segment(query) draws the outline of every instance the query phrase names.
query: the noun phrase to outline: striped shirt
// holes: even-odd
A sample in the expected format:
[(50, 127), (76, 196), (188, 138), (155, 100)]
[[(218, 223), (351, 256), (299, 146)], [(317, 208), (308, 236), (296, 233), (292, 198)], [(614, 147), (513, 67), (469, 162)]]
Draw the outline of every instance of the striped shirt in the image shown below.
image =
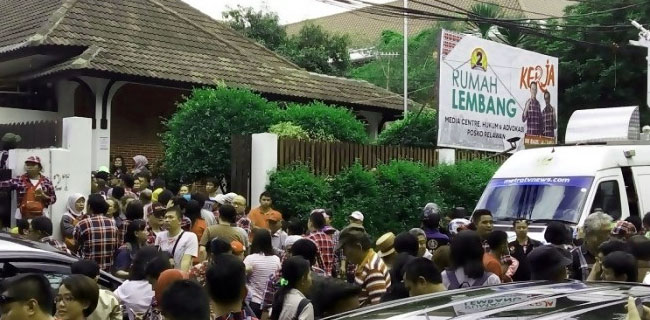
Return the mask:
[(255, 303), (262, 304), (268, 280), (275, 273), (281, 268), (281, 263), (279, 258), (274, 255), (267, 256), (259, 253), (248, 255), (244, 260), (244, 264), (246, 265), (246, 269), (250, 271), (247, 284), (247, 288), (252, 296), (252, 302)]
[(388, 268), (376, 252), (370, 248), (366, 257), (362, 263), (357, 268), (355, 275), (355, 283), (360, 286), (362, 290), (359, 296), (360, 307), (369, 305), (378, 304), (382, 296), (384, 295), (391, 284), (391, 279)]

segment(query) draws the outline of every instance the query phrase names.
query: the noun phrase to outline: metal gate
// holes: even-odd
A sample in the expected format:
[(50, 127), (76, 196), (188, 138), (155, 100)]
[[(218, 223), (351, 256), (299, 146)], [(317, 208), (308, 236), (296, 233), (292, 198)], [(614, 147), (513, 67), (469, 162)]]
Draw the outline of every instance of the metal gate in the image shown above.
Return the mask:
[(233, 135), (231, 138), (231, 164), (230, 191), (246, 197), (249, 205), (251, 201), (251, 190), (250, 186), (251, 166), (252, 136), (250, 135)]

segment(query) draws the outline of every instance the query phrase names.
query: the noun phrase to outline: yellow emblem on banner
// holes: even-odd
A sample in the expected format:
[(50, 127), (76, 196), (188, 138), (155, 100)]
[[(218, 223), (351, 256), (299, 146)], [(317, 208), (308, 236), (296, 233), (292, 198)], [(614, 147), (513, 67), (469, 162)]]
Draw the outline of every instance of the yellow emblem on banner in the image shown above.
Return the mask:
[(480, 69), (484, 71), (487, 71), (488, 62), (487, 55), (483, 49), (481, 48), (477, 48), (472, 51), (472, 52), (470, 61), (472, 70), (473, 69)]

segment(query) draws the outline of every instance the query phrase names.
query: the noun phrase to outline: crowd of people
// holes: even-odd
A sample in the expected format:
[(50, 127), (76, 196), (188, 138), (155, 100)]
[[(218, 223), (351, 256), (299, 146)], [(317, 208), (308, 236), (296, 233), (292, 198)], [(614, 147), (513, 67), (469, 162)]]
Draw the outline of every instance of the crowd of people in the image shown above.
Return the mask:
[[(60, 222), (62, 239), (52, 238), (53, 224), (45, 210), (57, 199), (41, 171), (40, 159), (31, 156), (25, 163), (26, 175), (0, 183), (0, 187), (19, 189), (18, 227), (16, 232), (28, 239), (39, 241), (79, 258), (56, 292), (52, 293), (48, 279), (41, 275), (27, 274), (4, 281), (0, 303), (3, 319), (56, 319), (74, 320), (87, 319), (182, 319), (186, 320), (231, 319), (314, 319), (388, 301), (460, 288), (477, 287), (516, 281), (539, 280), (558, 282), (567, 280), (643, 282), (650, 267), (650, 240), (642, 230), (650, 230), (650, 215), (615, 222), (605, 212), (595, 212), (588, 216), (581, 231), (576, 234), (563, 222), (550, 222), (545, 232), (545, 244), (529, 238), (527, 219), (515, 219), (512, 223), (517, 238), (509, 243), (506, 232), (494, 229), (491, 211), (480, 209), (470, 214), (461, 207), (444, 214), (434, 202), (413, 211), (421, 216), (421, 224), (397, 234), (389, 232), (373, 240), (364, 227), (364, 214), (358, 211), (350, 212), (346, 226), (340, 230), (331, 225), (332, 211), (325, 208), (314, 208), (305, 222), (296, 217), (285, 221), (281, 212), (273, 209), (273, 199), (267, 191), (259, 196), (259, 205), (246, 214), (247, 198), (233, 193), (219, 194), (217, 180), (208, 178), (204, 191), (185, 184), (175, 191), (168, 190), (163, 180), (152, 177), (145, 157), (135, 156), (135, 168), (127, 170), (121, 157), (116, 158), (110, 169), (102, 168), (94, 174), (91, 195), (73, 194), (67, 200), (67, 211)], [(100, 269), (125, 280), (115, 291), (108, 291), (98, 285)]]

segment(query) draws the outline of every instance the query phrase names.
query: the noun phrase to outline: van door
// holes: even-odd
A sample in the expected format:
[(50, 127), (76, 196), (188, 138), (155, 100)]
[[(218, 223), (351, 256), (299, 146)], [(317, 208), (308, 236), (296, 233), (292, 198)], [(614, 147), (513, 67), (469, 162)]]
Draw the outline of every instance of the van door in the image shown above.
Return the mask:
[(642, 166), (638, 167), (632, 167), (633, 175), (638, 197), (639, 208), (641, 219), (650, 209), (650, 166)]
[[(591, 213), (601, 210), (610, 215), (615, 220), (624, 219), (629, 216), (629, 209), (627, 205), (627, 197), (625, 191), (625, 185), (620, 167), (613, 169), (609, 169), (598, 172), (594, 180), (593, 188), (587, 201), (586, 212)], [(588, 214), (583, 216), (580, 222), (581, 226)]]

